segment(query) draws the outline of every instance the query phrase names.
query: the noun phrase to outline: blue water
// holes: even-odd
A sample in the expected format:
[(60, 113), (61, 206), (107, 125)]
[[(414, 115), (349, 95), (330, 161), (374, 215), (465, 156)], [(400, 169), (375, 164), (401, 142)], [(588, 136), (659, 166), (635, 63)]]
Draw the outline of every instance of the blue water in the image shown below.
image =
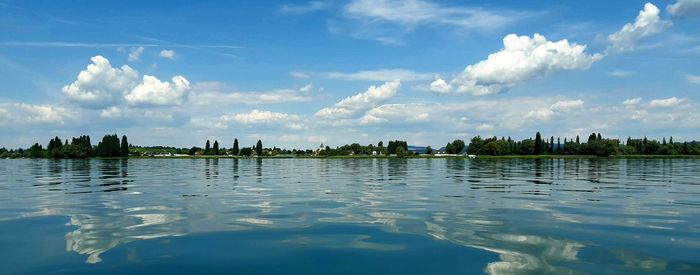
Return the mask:
[(193, 159), (55, 160), (0, 159), (0, 262), (0, 274), (370, 274), (637, 274), (641, 273), (700, 274), (700, 159), (511, 159), (487, 160), (447, 159)]

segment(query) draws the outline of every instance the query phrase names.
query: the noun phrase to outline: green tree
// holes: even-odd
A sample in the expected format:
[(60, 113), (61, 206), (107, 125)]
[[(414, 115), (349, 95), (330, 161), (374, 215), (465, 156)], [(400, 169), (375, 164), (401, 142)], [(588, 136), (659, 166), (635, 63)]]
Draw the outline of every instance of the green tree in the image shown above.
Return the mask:
[(398, 146), (396, 149), (396, 156), (400, 158), (402, 158), (406, 157), (408, 152), (405, 150), (403, 146)]
[(195, 146), (190, 149), (189, 148), (188, 155), (194, 155), (199, 151), (203, 149)]
[(234, 140), (232, 152), (233, 155), (239, 155), (240, 151), (239, 148), (239, 144), (237, 138), (234, 139)]
[(251, 156), (253, 152), (253, 149), (249, 147), (245, 147), (240, 149), (240, 155), (243, 156)]
[(521, 141), (518, 147), (519, 153), (523, 155), (531, 155), (533, 154), (535, 150), (535, 146), (536, 142), (530, 138), (525, 140)]
[(121, 157), (121, 149), (119, 137), (115, 134), (113, 135), (105, 135), (102, 140), (102, 141), (98, 143), (96, 150), (96, 155), (99, 157)]
[(219, 155), (219, 147), (218, 140), (215, 140), (214, 144), (213, 145), (212, 154), (215, 155)]
[(470, 154), (475, 154), (473, 155), (481, 154), (484, 149), (484, 142), (480, 136), (476, 136), (471, 139), (471, 140), (469, 145), (466, 151)]
[(452, 153), (457, 154), (461, 154), (465, 147), (465, 145), (464, 141), (460, 139), (457, 139), (452, 142), (454, 152)]
[(484, 153), (490, 155), (504, 155), (508, 154), (508, 148), (509, 146), (506, 140), (491, 140), (485, 144)]
[(433, 148), (432, 150), (431, 146), (427, 146), (426, 149), (426, 154), (430, 155), (433, 154)]
[(129, 145), (127, 137), (124, 135), (123, 134), (121, 141), (121, 156), (124, 157), (128, 157), (129, 153)]
[(211, 141), (207, 140), (205, 145), (204, 154), (207, 155), (211, 154), (211, 147), (210, 142)]
[(536, 155), (539, 155), (543, 153), (544, 152), (543, 140), (542, 140), (540, 132), (537, 132), (536, 135), (534, 142), (534, 149), (533, 153)]
[(45, 154), (45, 152), (41, 145), (38, 143), (33, 144), (28, 150), (28, 156), (31, 158), (40, 158), (44, 156)]
[(258, 156), (262, 156), (263, 150), (263, 146), (261, 140), (258, 140), (255, 147), (255, 151)]

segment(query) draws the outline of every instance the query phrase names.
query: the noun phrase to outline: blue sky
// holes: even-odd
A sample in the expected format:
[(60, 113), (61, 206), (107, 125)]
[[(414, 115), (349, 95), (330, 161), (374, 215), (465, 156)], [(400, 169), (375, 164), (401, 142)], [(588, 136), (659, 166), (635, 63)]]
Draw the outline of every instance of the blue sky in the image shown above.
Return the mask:
[(555, 1), (436, 1), (421, 0), (285, 1), (193, 1), (0, 1), (0, 147), (25, 147), (56, 135), (66, 137), (88, 134), (96, 136), (114, 132), (128, 135), (132, 144), (185, 146), (200, 145), (207, 139), (217, 139), (226, 146), (235, 136), (246, 146), (262, 138), (266, 146), (313, 148), (319, 144), (338, 145), (354, 142), (373, 145), (380, 140), (405, 139), (411, 144), (439, 146), (454, 138), (468, 139), (476, 135), (527, 138), (539, 130), (546, 136), (574, 137), (596, 131), (612, 137), (673, 135), (676, 140), (700, 139), (700, 113), (697, 102), (700, 85), (700, 0), (647, 1), (589, 1), (578, 3)]

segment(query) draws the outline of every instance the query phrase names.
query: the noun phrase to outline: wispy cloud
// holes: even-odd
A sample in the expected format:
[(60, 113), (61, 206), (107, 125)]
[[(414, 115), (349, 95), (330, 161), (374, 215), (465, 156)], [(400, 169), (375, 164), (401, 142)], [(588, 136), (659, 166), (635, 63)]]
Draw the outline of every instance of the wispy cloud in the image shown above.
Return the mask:
[(700, 76), (696, 75), (688, 75), (687, 77), (687, 81), (694, 84), (700, 84)]
[(328, 28), (331, 33), (344, 34), (357, 39), (372, 40), (386, 45), (399, 46), (404, 44), (403, 37), (421, 27), (448, 27), (457, 28), (462, 31), (466, 30), (489, 31), (496, 30), (521, 20), (542, 14), (542, 12), (518, 11), (507, 9), (489, 9), (481, 7), (445, 5), (426, 0), (352, 0), (342, 8), (342, 15), (348, 20), (329, 21)]
[(297, 4), (287, 4), (283, 5), (278, 9), (278, 13), (283, 14), (302, 14), (319, 11), (328, 9), (332, 6), (329, 3), (321, 1), (311, 1), (307, 3), (299, 5)]
[(201, 44), (163, 44), (141, 43), (100, 43), (78, 42), (71, 42), (49, 41), (45, 42), (25, 41), (0, 41), (0, 46), (7, 47), (54, 47), (58, 48), (62, 47), (71, 48), (107, 48), (130, 47), (162, 47), (185, 48), (207, 48), (230, 49), (243, 49), (247, 47), (232, 45), (223, 45)]
[(614, 70), (609, 72), (608, 71), (608, 75), (618, 77), (625, 77), (633, 75), (637, 73), (635, 71), (619, 70)]
[(428, 80), (433, 78), (434, 74), (424, 73), (419, 73), (411, 70), (401, 69), (382, 69), (378, 70), (367, 70), (349, 73), (343, 72), (332, 72), (326, 73), (326, 77), (330, 79), (347, 80), (372, 81), (390, 81), (398, 79), (405, 81)]
[(465, 28), (473, 28), (490, 29), (504, 26), (518, 20), (532, 15), (532, 13), (507, 11), (501, 12), (492, 11), (477, 7), (462, 7), (444, 6), (433, 2), (418, 0), (356, 0), (351, 2), (345, 7), (344, 11), (347, 16), (354, 17), (359, 17), (401, 24), (437, 24), (452, 25)]

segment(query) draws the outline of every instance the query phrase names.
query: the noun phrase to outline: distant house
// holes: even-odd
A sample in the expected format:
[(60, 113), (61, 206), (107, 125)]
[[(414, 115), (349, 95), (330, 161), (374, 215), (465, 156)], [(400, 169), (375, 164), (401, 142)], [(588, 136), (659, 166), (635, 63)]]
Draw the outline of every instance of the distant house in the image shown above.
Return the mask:
[(204, 155), (204, 151), (203, 150), (199, 150), (195, 152), (194, 155), (195, 155), (199, 156)]

